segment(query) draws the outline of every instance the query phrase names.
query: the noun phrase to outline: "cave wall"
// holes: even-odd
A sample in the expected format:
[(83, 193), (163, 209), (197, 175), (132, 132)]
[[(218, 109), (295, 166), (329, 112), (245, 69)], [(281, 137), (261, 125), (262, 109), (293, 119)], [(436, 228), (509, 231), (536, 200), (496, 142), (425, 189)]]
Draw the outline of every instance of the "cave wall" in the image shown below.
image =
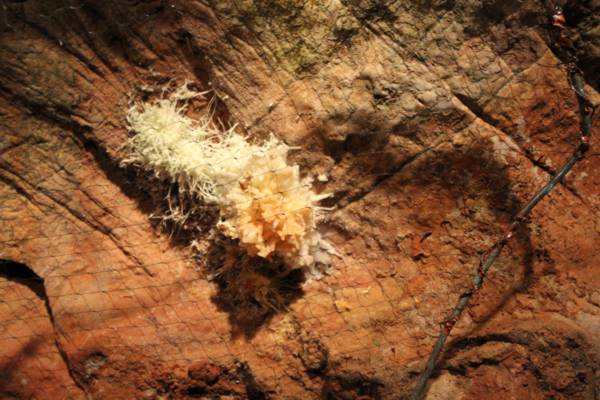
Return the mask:
[[(553, 3), (540, 1), (391, 1), (387, 0), (181, 1), (25, 1), (0, 3), (0, 259), (5, 260), (0, 282), (0, 378), (0, 395), (7, 398), (88, 398), (393, 399), (406, 397), (424, 365), (442, 319), (468, 284), (482, 254), (506, 229), (512, 216), (567, 158), (578, 138), (578, 108), (547, 24)], [(187, 80), (218, 95), (217, 118), (258, 140), (272, 133), (300, 149), (293, 157), (304, 173), (329, 177), (317, 189), (333, 194), (325, 203), (333, 208), (320, 229), (340, 252), (329, 277), (304, 282), (286, 309), (271, 313), (248, 330), (242, 309), (229, 308), (223, 288), (209, 281), (201, 263), (207, 255), (191, 249), (175, 236), (156, 228), (149, 216), (159, 205), (144, 185), (145, 175), (119, 166), (128, 134), (124, 115), (134, 101), (158, 96), (163, 85)], [(600, 243), (600, 153), (593, 144), (589, 155), (537, 209), (500, 259), (468, 312), (460, 321), (429, 389), (428, 399), (522, 398), (593, 399), (599, 391), (600, 276), (597, 272)], [(576, 38), (591, 100), (597, 105), (597, 1), (567, 3), (566, 13)], [(45, 293), (40, 298), (15, 275), (14, 265), (26, 266)], [(202, 231), (194, 238), (203, 245), (212, 239)]]

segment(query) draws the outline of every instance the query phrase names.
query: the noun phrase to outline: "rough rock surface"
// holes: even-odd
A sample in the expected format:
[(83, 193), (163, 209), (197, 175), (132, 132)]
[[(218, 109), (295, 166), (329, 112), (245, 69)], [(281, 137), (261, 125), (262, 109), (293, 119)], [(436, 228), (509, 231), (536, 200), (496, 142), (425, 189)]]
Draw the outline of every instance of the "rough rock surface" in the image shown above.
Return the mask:
[[(176, 399), (393, 399), (406, 397), (424, 365), (441, 321), (466, 287), (482, 253), (503, 232), (514, 213), (569, 155), (578, 136), (578, 114), (574, 97), (548, 32), (549, 2), (529, 0), (437, 0), (119, 1), (0, 1), (0, 375), (0, 398)], [(250, 136), (260, 138), (272, 132), (290, 144), (302, 147), (294, 156), (307, 174), (328, 176), (318, 189), (334, 195), (324, 203), (334, 208), (321, 229), (341, 254), (327, 278), (279, 285), (288, 307), (248, 322), (248, 310), (226, 298), (232, 290), (207, 280), (202, 254), (191, 250), (182, 239), (156, 228), (148, 216), (161, 205), (144, 188), (146, 177), (119, 167), (127, 134), (124, 117), (131, 101), (151, 97), (166, 83), (187, 80), (220, 96), (217, 111), (224, 123), (235, 123)], [(594, 399), (600, 394), (600, 173), (600, 157), (594, 141), (592, 152), (540, 206), (494, 267), (484, 287), (458, 325), (428, 393), (428, 399)], [(566, 10), (572, 26), (583, 32), (577, 42), (592, 101), (598, 103), (598, 0), (569, 2)], [(194, 236), (201, 246), (209, 246), (210, 235), (201, 231)]]

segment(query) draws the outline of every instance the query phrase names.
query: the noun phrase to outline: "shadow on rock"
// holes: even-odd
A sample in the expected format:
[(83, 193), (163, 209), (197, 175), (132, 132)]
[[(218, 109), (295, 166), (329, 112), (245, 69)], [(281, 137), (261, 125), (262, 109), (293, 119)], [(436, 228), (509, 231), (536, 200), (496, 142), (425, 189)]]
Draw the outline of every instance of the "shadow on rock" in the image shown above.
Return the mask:
[(268, 322), (276, 314), (287, 310), (290, 305), (304, 294), (301, 286), (305, 280), (304, 270), (298, 269), (291, 270), (279, 259), (272, 260), (249, 256), (234, 241), (223, 238), (218, 238), (212, 242), (207, 254), (205, 269), (210, 279), (217, 284), (218, 292), (212, 299), (219, 309), (228, 313), (234, 338), (242, 334), (249, 338), (253, 337), (259, 328)]
[[(446, 226), (446, 236), (471, 260), (458, 279), (465, 283), (461, 285), (465, 290), (476, 270), (478, 260), (483, 257), (491, 242), (502, 236), (513, 218), (523, 205), (515, 193), (523, 189), (509, 175), (509, 164), (492, 146), (489, 141), (471, 143), (460, 148), (453, 147), (447, 151), (438, 151), (416, 162), (412, 167), (407, 183), (416, 185), (439, 196), (448, 196), (457, 203), (460, 216), (447, 216), (441, 223)], [(476, 329), (496, 315), (516, 293), (527, 291), (533, 282), (533, 259), (535, 254), (531, 240), (529, 228), (525, 225), (516, 230), (514, 238), (503, 252), (501, 257), (492, 268), (481, 291), (473, 298), (471, 310)], [(454, 300), (451, 304), (438, 305), (448, 312), (456, 305)], [(424, 213), (427, 212), (426, 202), (424, 208), (414, 207)], [(519, 197), (528, 197), (532, 189), (527, 188), (527, 194)], [(430, 195), (425, 194), (427, 201), (431, 201)], [(431, 220), (427, 216), (423, 216), (423, 220)], [(454, 299), (458, 300), (459, 292)]]
[(5, 399), (17, 399), (30, 398), (31, 394), (26, 386), (21, 384), (18, 378), (19, 368), (22, 361), (36, 356), (45, 339), (43, 336), (38, 336), (30, 338), (23, 346), (18, 353), (7, 360), (7, 361), (0, 363), (0, 398)]
[(383, 383), (375, 379), (369, 378), (361, 374), (350, 374), (348, 375), (333, 375), (327, 377), (321, 393), (322, 399), (327, 400), (353, 400), (357, 399), (366, 400), (375, 400), (382, 399), (381, 388), (384, 386)]
[[(470, 255), (481, 257), (487, 249), (481, 238), (498, 239), (523, 205), (514, 192), (521, 189), (508, 174), (508, 166), (505, 161), (499, 160), (490, 142), (477, 142), (470, 145), (449, 151), (439, 151), (418, 163), (411, 172), (410, 182), (434, 192), (446, 192), (457, 204), (461, 214), (459, 220), (451, 221), (443, 220), (442, 224), (448, 226), (447, 231), (450, 237), (465, 241), (461, 246)], [(515, 237), (503, 254), (520, 259), (523, 266), (516, 282), (510, 281), (514, 291), (524, 291), (530, 286), (532, 278), (533, 250), (528, 226), (521, 226), (515, 233)], [(516, 272), (512, 267), (508, 279), (517, 276)], [(474, 236), (465, 230), (480, 232)], [(455, 228), (451, 227), (454, 222), (461, 224)], [(498, 269), (493, 267), (491, 273), (495, 273)], [(487, 207), (481, 207), (482, 199)], [(490, 211), (491, 216), (486, 213), (486, 208)], [(499, 260), (496, 267), (503, 261)], [(466, 220), (468, 225), (463, 224)]]

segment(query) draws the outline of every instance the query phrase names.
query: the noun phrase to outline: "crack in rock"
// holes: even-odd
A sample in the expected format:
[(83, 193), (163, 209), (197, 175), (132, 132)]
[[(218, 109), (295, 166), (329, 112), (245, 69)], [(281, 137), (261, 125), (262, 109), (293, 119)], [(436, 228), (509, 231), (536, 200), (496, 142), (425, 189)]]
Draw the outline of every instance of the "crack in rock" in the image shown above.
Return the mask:
[(92, 398), (85, 386), (80, 382), (65, 350), (60, 342), (58, 330), (52, 309), (45, 288), (43, 279), (30, 268), (23, 264), (6, 260), (0, 260), (0, 276), (17, 283), (25, 286), (32, 290), (39, 299), (43, 301), (50, 322), (52, 327), (53, 338), (53, 342), (60, 356), (63, 361), (67, 371), (74, 384), (85, 393), (88, 400)]

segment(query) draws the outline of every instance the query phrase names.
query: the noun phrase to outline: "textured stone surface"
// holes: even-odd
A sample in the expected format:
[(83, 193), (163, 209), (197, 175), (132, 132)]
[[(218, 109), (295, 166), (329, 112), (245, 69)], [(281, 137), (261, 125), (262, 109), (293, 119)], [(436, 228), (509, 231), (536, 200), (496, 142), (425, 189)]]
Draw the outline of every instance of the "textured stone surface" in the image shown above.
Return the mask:
[[(0, 370), (0, 395), (9, 398), (63, 398), (390, 399), (406, 396), (424, 365), (441, 321), (468, 283), (481, 255), (506, 228), (511, 216), (568, 156), (579, 134), (576, 101), (546, 32), (549, 4), (536, 1), (230, 1), (73, 2), (28, 0), (1, 4), (0, 51), (0, 259), (23, 263), (42, 279), (52, 322), (41, 299), (6, 271), (0, 283)], [(307, 174), (328, 176), (318, 189), (334, 195), (323, 203), (334, 208), (321, 230), (340, 251), (331, 275), (320, 281), (295, 281), (285, 310), (266, 314), (246, 327), (251, 310), (230, 308), (223, 287), (208, 281), (203, 267), (212, 252), (196, 253), (179, 237), (156, 230), (148, 216), (160, 206), (148, 190), (148, 178), (119, 167), (127, 134), (124, 117), (131, 101), (160, 93), (162, 85), (187, 79), (218, 94), (217, 115), (226, 123), (235, 123), (251, 137), (262, 138), (271, 132), (301, 149), (293, 156)], [(499, 260), (468, 313), (461, 320), (429, 390), (428, 399), (591, 399), (599, 393), (600, 276), (597, 272), (600, 236), (600, 157), (594, 150), (533, 213), (530, 220)], [(598, 28), (590, 14), (597, 1), (570, 4), (575, 23), (594, 33)], [(194, 236), (202, 249), (211, 249), (211, 235), (201, 231)], [(599, 60), (590, 49), (583, 68), (590, 74)], [(600, 96), (589, 87), (590, 98), (598, 104)], [(583, 36), (583, 49), (596, 43)]]

